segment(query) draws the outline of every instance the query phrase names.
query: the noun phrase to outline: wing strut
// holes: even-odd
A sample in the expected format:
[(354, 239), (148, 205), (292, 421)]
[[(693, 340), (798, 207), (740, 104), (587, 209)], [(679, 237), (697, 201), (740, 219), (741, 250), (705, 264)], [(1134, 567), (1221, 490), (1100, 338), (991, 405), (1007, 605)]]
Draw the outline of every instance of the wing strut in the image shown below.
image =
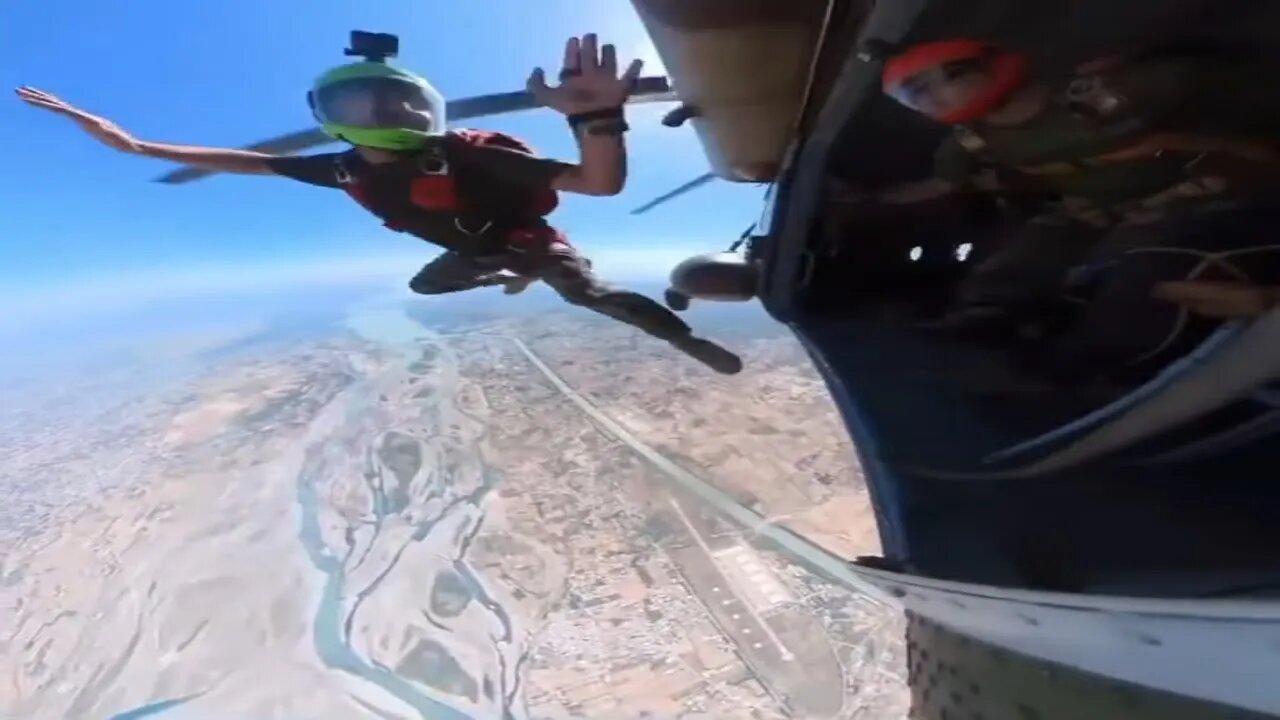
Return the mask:
[(662, 195), (631, 211), (631, 215), (640, 215), (659, 205), (663, 204), (675, 198), (699, 187), (717, 178), (714, 172), (709, 172), (684, 184), (669, 192)]

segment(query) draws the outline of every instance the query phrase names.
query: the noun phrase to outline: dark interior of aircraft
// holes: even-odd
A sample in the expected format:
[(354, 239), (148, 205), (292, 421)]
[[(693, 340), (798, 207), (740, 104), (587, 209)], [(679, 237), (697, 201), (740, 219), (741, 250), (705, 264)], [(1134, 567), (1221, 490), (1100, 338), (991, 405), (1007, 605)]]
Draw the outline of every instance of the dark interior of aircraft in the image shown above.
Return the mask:
[[(1280, 499), (1275, 432), (1280, 426), (1280, 407), (1265, 368), (1251, 387), (1226, 389), (1217, 363), (1261, 332), (1260, 324), (1203, 317), (1151, 299), (1152, 281), (1187, 278), (1204, 268), (1185, 259), (1151, 262), (1107, 296), (1089, 275), (1064, 281), (1064, 292), (1030, 321), (992, 330), (957, 331), (945, 322), (967, 277), (1053, 200), (1031, 192), (963, 193), (901, 207), (842, 202), (831, 187), (866, 193), (933, 176), (935, 151), (952, 130), (897, 103), (879, 91), (880, 62), (857, 62), (852, 56), (939, 38), (974, 37), (1028, 54), (1036, 78), (1065, 78), (1083, 63), (1106, 56), (1141, 57), (1157, 53), (1225, 59), (1259, 80), (1221, 89), (1222, 108), (1201, 108), (1206, 114), (1252, 114), (1261, 133), (1280, 128), (1273, 68), (1280, 68), (1280, 4), (1265, 2), (1083, 0), (1069, 3), (927, 2), (916, 19), (890, 17), (903, 10), (882, 2), (867, 20), (850, 15), (822, 52), (826, 112), (810, 111), (807, 128), (823, 151), (817, 161), (803, 153), (789, 174), (780, 243), (802, 240), (764, 251), (805, 256), (795, 264), (773, 263), (782, 273), (798, 267), (767, 300), (807, 343), (853, 430), (881, 521), (886, 566), (940, 578), (1059, 591), (1183, 597), (1240, 596), (1280, 592)], [(1193, 250), (1253, 253), (1235, 266), (1254, 283), (1280, 285), (1280, 258), (1262, 238), (1280, 219), (1273, 205), (1252, 203), (1201, 234)], [(797, 230), (797, 195), (819, 186), (821, 195)], [(1167, 409), (1200, 393), (1224, 393), (1181, 414)], [(875, 35), (896, 22), (911, 30), (901, 39)], [(1102, 323), (1071, 345), (1082, 322)], [(852, 111), (835, 118), (829, 108), (845, 106)]]

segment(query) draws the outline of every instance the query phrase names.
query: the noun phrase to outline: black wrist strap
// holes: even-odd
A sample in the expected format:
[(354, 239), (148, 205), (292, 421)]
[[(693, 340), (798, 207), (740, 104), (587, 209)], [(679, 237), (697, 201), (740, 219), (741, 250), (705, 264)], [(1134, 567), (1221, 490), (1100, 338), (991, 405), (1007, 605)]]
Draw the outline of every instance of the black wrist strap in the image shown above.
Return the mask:
[(600, 120), (619, 120), (623, 119), (623, 109), (620, 105), (619, 107), (607, 108), (585, 112), (567, 115), (568, 124), (576, 131), (582, 124)]
[(585, 131), (588, 135), (599, 136), (618, 136), (630, 129), (625, 120), (617, 119), (607, 124), (601, 123), (595, 123), (587, 126)]

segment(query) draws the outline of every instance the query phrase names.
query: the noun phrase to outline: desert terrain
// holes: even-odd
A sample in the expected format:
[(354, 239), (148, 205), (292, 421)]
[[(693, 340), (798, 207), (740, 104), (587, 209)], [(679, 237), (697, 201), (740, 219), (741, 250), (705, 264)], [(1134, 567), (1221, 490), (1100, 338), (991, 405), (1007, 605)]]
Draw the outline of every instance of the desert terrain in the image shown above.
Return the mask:
[(844, 559), (877, 552), (874, 524), (853, 455), (821, 385), (794, 342), (774, 329), (740, 340), (750, 368), (738, 377), (720, 378), (657, 343), (582, 312), (439, 331), (422, 322), (392, 338), (367, 331), (243, 350), (148, 396), (100, 402), (91, 448), (55, 444), (37, 408), (6, 426), (4, 472), (9, 507), (37, 509), (41, 517), (22, 523), (6, 518), (0, 581), (0, 717), (47, 718), (637, 718), (861, 718), (905, 716), (902, 622), (896, 613), (823, 579), (730, 519), (652, 460), (656, 453), (760, 515)]

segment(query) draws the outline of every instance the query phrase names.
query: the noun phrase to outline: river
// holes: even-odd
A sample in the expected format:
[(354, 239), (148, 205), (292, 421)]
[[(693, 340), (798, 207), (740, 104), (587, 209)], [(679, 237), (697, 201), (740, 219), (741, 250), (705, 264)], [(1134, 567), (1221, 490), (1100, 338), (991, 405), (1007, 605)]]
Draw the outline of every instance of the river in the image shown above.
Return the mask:
[[(480, 448), (487, 434), (486, 419), (471, 416), (454, 401), (461, 380), (453, 353), (438, 335), (406, 315), (401, 301), (368, 303), (351, 309), (344, 325), (359, 336), (397, 353), (399, 358), (387, 372), (397, 377), (367, 377), (336, 398), (328, 416), (335, 420), (314, 426), (295, 480), (300, 545), (318, 576), (318, 596), (309, 623), (312, 645), (322, 665), (377, 689), (357, 692), (365, 698), (390, 695), (423, 720), (465, 720), (474, 717), (526, 718), (520, 673), (526, 654), (527, 633), (519, 613), (508, 609), (482, 573), (471, 565), (467, 554), (485, 522), (485, 500), (498, 484), (495, 472), (485, 465)], [(115, 716), (115, 720), (129, 720), (168, 715), (199, 696), (159, 700)], [(362, 700), (353, 693), (350, 699), (376, 718), (404, 718), (388, 704)], [(457, 611), (432, 615), (440, 578), (445, 578)], [(363, 513), (333, 506), (333, 498), (351, 496), (354, 490), (367, 500)], [(387, 638), (402, 639), (416, 634), (416, 644), (405, 653), (385, 652)], [(365, 448), (376, 460), (361, 473), (358, 460)], [(381, 662), (378, 655), (398, 655), (396, 663)]]
[[(315, 452), (298, 475), (297, 496), (301, 519), (300, 540), (313, 566), (323, 577), (323, 587), (312, 626), (314, 646), (323, 664), (379, 687), (414, 709), (421, 718), (448, 720), (471, 717), (461, 703), (438, 689), (476, 689), (478, 676), (486, 679), (479, 697), (492, 696), (485, 717), (498, 710), (506, 718), (524, 717), (519, 671), (524, 655), (524, 637), (517, 614), (509, 612), (467, 558), (468, 549), (484, 523), (484, 500), (497, 484), (494, 473), (485, 465), (478, 449), (486, 434), (485, 421), (470, 416), (454, 403), (459, 379), (457, 365), (436, 334), (407, 316), (401, 303), (355, 307), (346, 325), (360, 336), (400, 353), (403, 373), (421, 375), (423, 347), (435, 346), (429, 376), (415, 385), (414, 416), (441, 424), (469, 424), (471, 435), (461, 439), (474, 470), (459, 462), (420, 471), (436, 475), (432, 483), (380, 482), (367, 484), (373, 517), (363, 519), (375, 528), (365, 553), (392, 524), (408, 525), (412, 530), (407, 541), (372, 582), (361, 588), (352, 587), (348, 566), (364, 561), (349, 551), (341, 556), (331, 549), (321, 528), (324, 484), (336, 481), (323, 453)], [(450, 637), (455, 631), (439, 619), (429, 623), (437, 641), (429, 645), (429, 680), (435, 692), (359, 652), (353, 645), (352, 620), (365, 601), (394, 572), (414, 572), (417, 568), (400, 568), (400, 559), (410, 544), (426, 544), (433, 556), (451, 558), (450, 567), (477, 608), (489, 617), (487, 636)], [(376, 412), (378, 393), (370, 387), (349, 396), (346, 414), (351, 421), (340, 432), (360, 432), (368, 426), (360, 421)], [(493, 667), (470, 669), (447, 655), (449, 645), (475, 647), (487, 644)], [(349, 438), (332, 438), (324, 445), (347, 447)], [(432, 392), (421, 392), (428, 381)], [(432, 457), (422, 449), (417, 456)]]

